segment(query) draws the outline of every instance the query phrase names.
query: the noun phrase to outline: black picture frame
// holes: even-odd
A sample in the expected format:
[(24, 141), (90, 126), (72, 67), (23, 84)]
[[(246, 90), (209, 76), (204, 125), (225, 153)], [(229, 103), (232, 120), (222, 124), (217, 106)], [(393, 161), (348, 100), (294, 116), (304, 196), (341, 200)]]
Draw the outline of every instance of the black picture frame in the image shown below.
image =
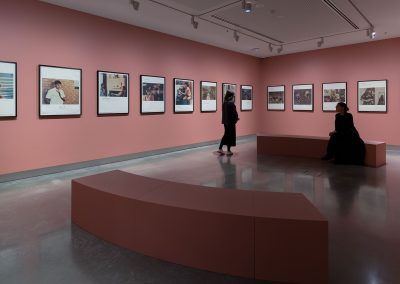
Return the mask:
[[(203, 113), (217, 112), (218, 102), (217, 104), (218, 98), (218, 94), (217, 89), (218, 91), (218, 86), (217, 82), (209, 81), (200, 81), (200, 111)], [(208, 86), (203, 86), (205, 85), (209, 85), (208, 87), (214, 87), (215, 94), (213, 94), (209, 94), (211, 95), (211, 99), (208, 99), (204, 99), (203, 88)], [(215, 99), (212, 99), (212, 98), (213, 95), (215, 96)], [(216, 102), (214, 104), (213, 100), (214, 101)]]
[[(180, 113), (193, 113), (194, 111), (195, 94), (194, 93), (194, 80), (189, 79), (175, 78), (173, 80), (173, 88), (174, 112), (175, 114)], [(177, 83), (189, 83), (189, 87), (191, 92), (190, 104), (185, 104), (184, 102), (186, 96), (181, 92), (179, 93), (178, 94), (179, 90), (182, 86), (182, 84), (179, 84), (179, 88), (177, 88)], [(181, 98), (177, 99), (177, 98), (179, 94), (182, 94), (182, 100)]]
[[(253, 109), (253, 86), (251, 85), (240, 85), (240, 110), (243, 112), (248, 111), (252, 111)], [(250, 101), (248, 100), (243, 100), (244, 96), (248, 96), (248, 94), (244, 94), (245, 90), (250, 90), (250, 97), (251, 105), (252, 106), (248, 107), (246, 102), (244, 101)]]
[[(166, 78), (162, 76), (148, 75), (140, 75), (140, 111), (141, 115), (165, 114), (166, 102)], [(152, 100), (146, 101), (148, 100), (144, 100), (145, 96), (144, 86), (145, 82), (147, 84), (162, 84), (163, 88), (163, 100), (152, 101)], [(150, 104), (146, 102), (155, 102), (151, 104)], [(162, 104), (158, 103), (162, 101)], [(152, 110), (150, 109), (153, 108)]]
[[(311, 84), (293, 84), (292, 87), (292, 111), (297, 112), (313, 112), (314, 110), (314, 84), (310, 83)], [(310, 97), (311, 96), (309, 104), (297, 103), (296, 105), (295, 102), (297, 101), (302, 102), (300, 101), (305, 100), (305, 102), (308, 102), (307, 96), (306, 92), (310, 90), (311, 87)]]
[[(77, 68), (60, 66), (48, 65), (39, 65), (39, 82), (38, 86), (39, 112), (39, 118), (57, 118), (80, 117), (82, 114), (82, 68)], [(45, 79), (50, 80), (54, 82), (58, 80), (61, 81), (74, 81), (74, 85), (73, 89), (76, 90), (76, 80), (72, 80), (78, 78), (79, 83), (78, 100), (78, 107), (69, 107), (68, 108), (69, 104), (56, 104), (55, 110), (46, 110), (48, 113), (45, 112), (44, 107), (52, 103), (43, 103), (47, 95), (48, 94), (44, 95), (43, 81)], [(53, 78), (46, 77), (42, 77), (43, 73), (47, 73), (52, 71), (45, 69), (52, 69), (53, 75), (52, 73)], [(60, 75), (67, 70), (71, 72), (69, 73), (75, 72), (79, 73), (74, 75), (73, 77), (72, 74), (68, 74)], [(51, 89), (47, 89), (46, 92), (47, 92)]]
[[(335, 112), (337, 103), (342, 102), (346, 103), (347, 105), (347, 82), (329, 82), (325, 83), (322, 83), (322, 111), (325, 112)], [(335, 93), (336, 98), (333, 98), (333, 95), (331, 91), (329, 95), (325, 90), (336, 90)], [(343, 85), (344, 87), (344, 93), (343, 95), (340, 91), (338, 94), (337, 90), (343, 90)], [(332, 101), (328, 101), (327, 97), (330, 97)], [(342, 100), (342, 95), (344, 98), (344, 100)], [(339, 96), (339, 99), (336, 97)]]
[[(17, 118), (18, 91), (17, 86), (18, 79), (17, 73), (18, 71), (17, 66), (17, 62), (11, 61), (0, 61), (0, 120), (8, 120)], [(11, 90), (12, 88), (11, 94), (12, 98), (6, 98), (10, 96), (9, 91), (10, 87), (8, 85), (10, 84), (9, 79), (10, 81), (9, 75), (12, 74), (12, 85)], [(10, 72), (12, 73), (5, 73)]]
[[(388, 79), (383, 79), (381, 80), (365, 80), (357, 82), (357, 108), (358, 112), (379, 113), (388, 113)], [(376, 88), (383, 88), (383, 90), (379, 90), (379, 92), (384, 92), (384, 94), (378, 95)], [(366, 93), (371, 91), (371, 95)], [(384, 102), (384, 104), (381, 104), (382, 99)], [(361, 101), (369, 103), (361, 103)], [(361, 97), (365, 96), (365, 98)]]
[[(129, 73), (108, 71), (104, 70), (97, 70), (97, 116), (110, 116), (129, 115), (130, 105), (130, 82)], [(120, 98), (118, 95), (118, 92), (124, 92), (116, 89), (109, 89), (107, 87), (110, 82), (106, 81), (106, 87), (107, 89), (103, 90), (101, 86), (104, 82), (104, 76), (101, 79), (101, 75), (113, 75), (122, 76), (125, 84), (125, 91), (126, 95), (122, 94)], [(123, 110), (113, 110), (119, 106), (117, 105), (121, 105), (124, 104), (125, 111)], [(105, 90), (106, 94), (102, 94)]]
[[(285, 85), (270, 85), (272, 86), (267, 86), (267, 110), (270, 111), (285, 111), (286, 103)], [(276, 103), (270, 103), (270, 93), (272, 93), (273, 92), (283, 92), (283, 102), (275, 105), (279, 105), (277, 106), (272, 106)], [(279, 89), (283, 89), (282, 91)], [(270, 90), (271, 88), (271, 92)]]

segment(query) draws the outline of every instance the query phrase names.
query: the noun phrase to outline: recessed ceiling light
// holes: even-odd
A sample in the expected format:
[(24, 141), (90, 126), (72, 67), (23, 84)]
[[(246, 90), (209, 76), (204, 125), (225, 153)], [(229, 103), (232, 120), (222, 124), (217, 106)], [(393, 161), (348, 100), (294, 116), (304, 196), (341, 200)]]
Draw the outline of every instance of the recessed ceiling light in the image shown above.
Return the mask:
[(242, 8), (244, 12), (248, 13), (252, 12), (252, 3), (250, 1), (244, 0), (242, 2)]

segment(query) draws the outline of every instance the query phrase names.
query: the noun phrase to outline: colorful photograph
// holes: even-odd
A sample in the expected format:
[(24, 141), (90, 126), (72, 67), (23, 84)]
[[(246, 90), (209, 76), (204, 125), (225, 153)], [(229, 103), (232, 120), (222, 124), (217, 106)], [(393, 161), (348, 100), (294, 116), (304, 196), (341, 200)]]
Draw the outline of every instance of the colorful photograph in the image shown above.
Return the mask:
[(79, 81), (69, 80), (65, 79), (51, 78), (42, 78), (41, 83), (42, 81), (42, 104), (47, 104), (54, 105), (63, 104), (67, 105), (70, 104), (74, 104), (79, 105), (79, 96), (80, 94)]
[(15, 95), (14, 91), (15, 83), (15, 74), (11, 73), (1, 73), (0, 71), (0, 99), (14, 99)]

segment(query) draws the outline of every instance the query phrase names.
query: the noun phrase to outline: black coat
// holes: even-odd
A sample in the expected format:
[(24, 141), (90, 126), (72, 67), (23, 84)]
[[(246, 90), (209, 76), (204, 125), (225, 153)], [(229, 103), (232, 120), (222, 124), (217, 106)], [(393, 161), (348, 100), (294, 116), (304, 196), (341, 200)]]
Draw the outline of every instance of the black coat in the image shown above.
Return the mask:
[(233, 101), (226, 101), (223, 103), (222, 110), (222, 124), (229, 125), (235, 125), (238, 120), (238, 114), (236, 108), (236, 107)]
[(235, 126), (238, 120), (238, 114), (236, 108), (236, 107), (233, 101), (226, 101), (223, 103), (222, 110), (222, 124), (224, 124), (224, 128), (225, 130), (224, 135), (221, 141), (221, 145), (234, 146), (236, 146), (236, 128)]
[(336, 162), (340, 163), (351, 164), (363, 164), (365, 156), (365, 145), (363, 141), (360, 137), (358, 132), (354, 125), (353, 116), (349, 113), (345, 113), (344, 115), (336, 114), (335, 119), (335, 133), (331, 137), (328, 146), (328, 152), (334, 157)]

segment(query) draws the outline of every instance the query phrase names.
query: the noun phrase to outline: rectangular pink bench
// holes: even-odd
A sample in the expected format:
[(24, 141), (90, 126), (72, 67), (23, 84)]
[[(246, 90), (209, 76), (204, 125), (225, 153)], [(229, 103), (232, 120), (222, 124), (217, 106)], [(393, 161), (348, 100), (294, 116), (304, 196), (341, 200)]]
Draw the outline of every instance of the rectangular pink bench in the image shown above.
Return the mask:
[(136, 252), (164, 260), (196, 268), (237, 276), (282, 282), (299, 283), (328, 283), (328, 222), (310, 202), (301, 194), (293, 193), (281, 193), (213, 188), (154, 179), (119, 171), (112, 171), (104, 173), (72, 180), (72, 222), (100, 238)]
[[(327, 137), (302, 136), (282, 135), (265, 135), (259, 134), (257, 137), (257, 153), (262, 154), (288, 156), (306, 157), (315, 158), (320, 158), (325, 154), (329, 138)], [(365, 141), (366, 150), (365, 165), (372, 167), (379, 167), (386, 164), (386, 143), (377, 141)]]

